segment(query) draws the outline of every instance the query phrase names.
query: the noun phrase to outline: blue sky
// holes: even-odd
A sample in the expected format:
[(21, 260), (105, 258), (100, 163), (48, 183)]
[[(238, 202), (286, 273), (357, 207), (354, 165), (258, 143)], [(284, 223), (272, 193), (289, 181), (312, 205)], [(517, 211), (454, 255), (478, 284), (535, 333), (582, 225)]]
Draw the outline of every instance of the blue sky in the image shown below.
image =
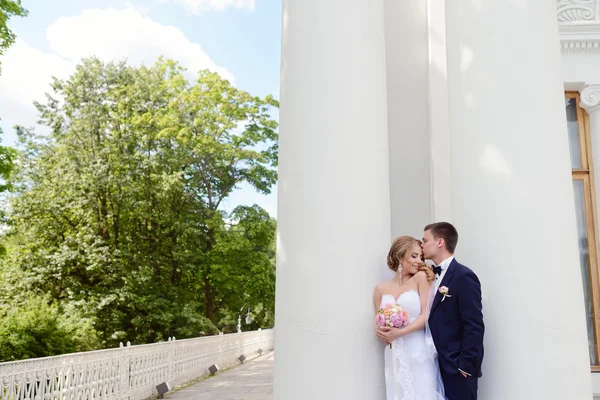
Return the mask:
[[(43, 93), (49, 89), (50, 76), (67, 77), (81, 57), (95, 55), (107, 61), (115, 59), (128, 59), (131, 64), (152, 64), (160, 54), (178, 61), (192, 73), (202, 68), (209, 68), (232, 80), (236, 86), (253, 94), (263, 96), (270, 94), (279, 97), (280, 32), (281, 28), (281, 0), (96, 0), (21, 0), (30, 13), (29, 17), (12, 19), (9, 25), (18, 36), (18, 41), (2, 58), (2, 74), (0, 80), (0, 125), (4, 131), (3, 144), (12, 145), (15, 137), (12, 127), (16, 124), (33, 126), (37, 118), (31, 102), (43, 99)], [(276, 187), (270, 196), (259, 195), (250, 188), (243, 187), (231, 196), (227, 206), (258, 203), (276, 217)]]

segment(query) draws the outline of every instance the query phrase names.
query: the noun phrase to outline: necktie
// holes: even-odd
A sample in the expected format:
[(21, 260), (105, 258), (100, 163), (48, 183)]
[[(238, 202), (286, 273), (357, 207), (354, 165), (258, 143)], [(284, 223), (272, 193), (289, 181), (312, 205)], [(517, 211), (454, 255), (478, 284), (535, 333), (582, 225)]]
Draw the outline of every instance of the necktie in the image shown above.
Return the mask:
[(441, 276), (442, 270), (441, 266), (433, 266), (433, 270), (436, 275)]

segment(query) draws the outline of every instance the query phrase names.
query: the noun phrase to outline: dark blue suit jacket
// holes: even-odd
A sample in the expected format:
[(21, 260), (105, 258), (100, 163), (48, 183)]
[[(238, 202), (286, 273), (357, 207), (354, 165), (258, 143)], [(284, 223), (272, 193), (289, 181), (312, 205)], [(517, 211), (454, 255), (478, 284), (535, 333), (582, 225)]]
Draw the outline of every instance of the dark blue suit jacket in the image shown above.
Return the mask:
[(429, 319), (429, 324), (432, 336), (438, 352), (440, 368), (446, 375), (454, 375), (459, 374), (459, 369), (469, 374), (474, 378), (482, 377), (481, 369), (484, 353), (483, 343), (484, 329), (480, 283), (474, 272), (454, 259), (449, 266), (439, 286), (447, 286), (450, 297), (443, 298), (438, 289), (431, 308)]

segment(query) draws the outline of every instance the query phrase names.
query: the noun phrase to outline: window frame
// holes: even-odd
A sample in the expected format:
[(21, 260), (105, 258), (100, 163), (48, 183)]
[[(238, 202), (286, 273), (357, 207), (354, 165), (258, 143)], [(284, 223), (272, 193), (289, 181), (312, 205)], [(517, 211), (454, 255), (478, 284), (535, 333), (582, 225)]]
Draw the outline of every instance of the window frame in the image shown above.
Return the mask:
[(588, 239), (588, 259), (589, 267), (588, 271), (591, 290), (592, 309), (596, 359), (597, 365), (591, 365), (592, 372), (600, 372), (600, 345), (599, 341), (600, 329), (600, 273), (598, 256), (597, 225), (596, 200), (594, 182), (594, 175), (591, 138), (589, 120), (589, 115), (580, 105), (580, 94), (577, 92), (565, 92), (565, 99), (575, 99), (576, 103), (581, 159), (581, 168), (571, 170), (572, 176), (572, 180), (582, 180), (583, 184), (586, 224)]

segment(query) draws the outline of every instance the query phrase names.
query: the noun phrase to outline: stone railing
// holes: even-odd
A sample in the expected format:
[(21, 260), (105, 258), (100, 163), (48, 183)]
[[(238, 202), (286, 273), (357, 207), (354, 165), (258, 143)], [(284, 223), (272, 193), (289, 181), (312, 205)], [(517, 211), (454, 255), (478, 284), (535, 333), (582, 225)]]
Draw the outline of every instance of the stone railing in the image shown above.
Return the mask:
[(146, 345), (124, 346), (120, 348), (3, 363), (0, 363), (0, 400), (71, 399), (86, 400), (99, 399), (138, 400), (147, 398), (157, 393), (156, 386), (167, 381), (174, 387), (206, 375), (210, 366), (216, 364), (222, 369), (239, 363), (238, 358), (242, 354), (248, 359), (255, 357), (259, 352), (273, 349), (273, 329), (180, 340), (171, 340), (167, 342)]

